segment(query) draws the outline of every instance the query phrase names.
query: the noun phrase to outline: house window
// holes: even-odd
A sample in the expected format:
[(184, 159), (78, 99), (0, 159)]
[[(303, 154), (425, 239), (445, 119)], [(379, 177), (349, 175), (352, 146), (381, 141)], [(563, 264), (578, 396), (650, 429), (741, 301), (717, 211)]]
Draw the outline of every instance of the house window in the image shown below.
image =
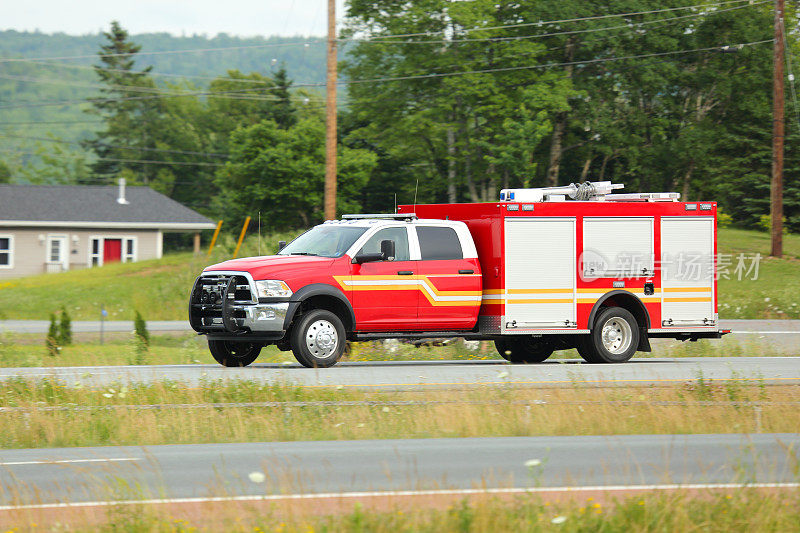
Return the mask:
[(102, 252), (101, 249), (101, 238), (91, 238), (90, 261), (90, 266), (97, 266), (101, 265)]
[(133, 238), (125, 238), (124, 241), (123, 256), (122, 258), (123, 262), (132, 262), (136, 260), (136, 240)]
[(10, 235), (0, 235), (0, 268), (13, 268), (13, 237)]

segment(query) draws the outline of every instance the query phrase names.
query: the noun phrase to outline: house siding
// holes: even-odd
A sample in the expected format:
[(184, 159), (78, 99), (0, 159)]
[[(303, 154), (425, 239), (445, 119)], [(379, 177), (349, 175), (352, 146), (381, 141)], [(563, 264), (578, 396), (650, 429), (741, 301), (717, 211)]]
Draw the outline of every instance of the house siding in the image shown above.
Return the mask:
[(13, 236), (13, 268), (0, 268), (0, 280), (40, 274), (48, 272), (48, 237), (62, 235), (66, 237), (68, 270), (82, 269), (90, 266), (89, 249), (92, 237), (115, 239), (134, 238), (136, 242), (135, 261), (158, 258), (160, 254), (160, 230), (109, 230), (101, 228), (94, 229), (61, 227), (31, 229), (22, 227), (2, 227), (0, 233)]

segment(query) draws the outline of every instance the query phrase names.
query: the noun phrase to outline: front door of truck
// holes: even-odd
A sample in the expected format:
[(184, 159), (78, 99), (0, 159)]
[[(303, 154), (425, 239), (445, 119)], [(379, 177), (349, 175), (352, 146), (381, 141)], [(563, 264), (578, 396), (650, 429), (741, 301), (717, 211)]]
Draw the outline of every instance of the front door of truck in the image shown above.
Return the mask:
[(352, 275), (350, 285), (352, 302), (359, 330), (387, 331), (416, 329), (419, 292), (417, 288), (417, 262), (410, 259), (408, 229), (404, 226), (381, 228), (371, 237), (356, 254), (380, 252), (382, 240), (392, 240), (395, 244), (395, 257), (391, 260), (370, 262), (352, 265)]
[(419, 265), (420, 298), (419, 303), (419, 321), (420, 329), (429, 330), (454, 330), (471, 329), (475, 325), (481, 301), (481, 290), (482, 284), (478, 259), (465, 257), (464, 248), (455, 228), (448, 226), (420, 225), (415, 227), (419, 243), (421, 259)]

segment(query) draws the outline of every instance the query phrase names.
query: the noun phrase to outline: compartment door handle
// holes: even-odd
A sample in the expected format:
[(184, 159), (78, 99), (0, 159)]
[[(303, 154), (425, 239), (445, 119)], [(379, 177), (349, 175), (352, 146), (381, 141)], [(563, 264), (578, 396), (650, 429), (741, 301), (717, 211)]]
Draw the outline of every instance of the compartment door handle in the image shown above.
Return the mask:
[(397, 274), (400, 275), (413, 275), (413, 271), (397, 271)]
[(474, 270), (470, 269), (462, 269), (457, 272), (460, 274), (474, 274)]

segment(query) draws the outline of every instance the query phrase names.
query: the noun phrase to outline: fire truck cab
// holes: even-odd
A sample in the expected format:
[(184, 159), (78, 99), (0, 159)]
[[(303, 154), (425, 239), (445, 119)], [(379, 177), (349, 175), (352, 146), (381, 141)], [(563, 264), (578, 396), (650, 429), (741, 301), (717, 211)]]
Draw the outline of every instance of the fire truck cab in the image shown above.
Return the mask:
[(190, 295), (190, 324), (208, 339), (210, 351), (217, 361), (226, 366), (245, 366), (254, 361), (265, 344), (292, 351), (299, 362), (308, 367), (330, 367), (342, 357), (346, 342), (391, 338), (460, 337), (494, 341), (500, 355), (514, 363), (542, 362), (557, 349), (576, 348), (588, 363), (626, 362), (637, 351), (650, 351), (649, 338), (666, 337), (687, 340), (718, 337), (727, 332), (718, 330), (715, 265), (716, 249), (716, 205), (712, 202), (679, 203), (677, 193), (611, 194), (620, 185), (604, 182), (555, 188), (502, 190), (500, 202), (399, 206), (396, 214), (351, 215), (313, 227), (272, 256), (236, 259), (208, 267), (196, 280)]

